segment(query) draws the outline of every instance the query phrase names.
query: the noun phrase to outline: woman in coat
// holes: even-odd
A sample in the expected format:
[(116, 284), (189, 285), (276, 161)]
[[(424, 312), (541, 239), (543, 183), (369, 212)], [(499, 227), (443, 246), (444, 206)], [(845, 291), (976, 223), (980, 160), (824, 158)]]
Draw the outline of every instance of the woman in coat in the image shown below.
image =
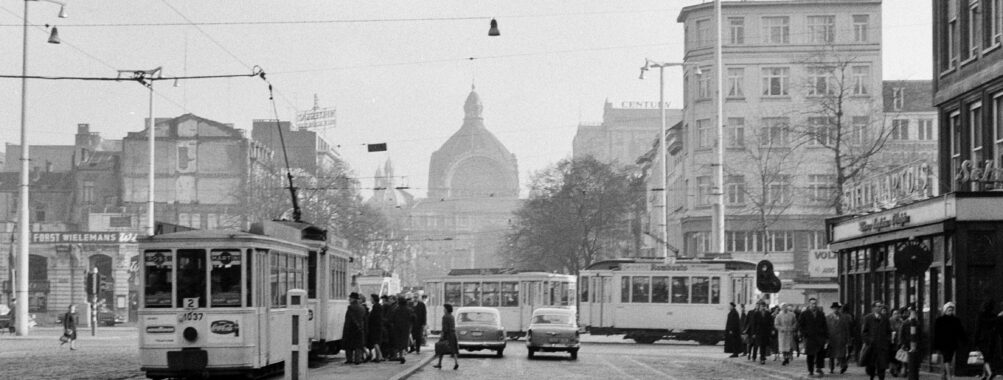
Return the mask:
[(947, 302), (943, 307), (943, 315), (937, 317), (934, 323), (933, 335), (933, 348), (942, 354), (944, 363), (944, 376), (948, 379), (953, 379), (953, 365), (956, 353), (959, 347), (968, 342), (966, 333), (960, 319), (955, 314), (955, 304), (952, 302)]
[(725, 343), (724, 347), (725, 353), (731, 353), (731, 358), (738, 357), (743, 351), (741, 319), (735, 307), (735, 302), (730, 302), (730, 310), (727, 317), (725, 333)]
[(345, 320), (343, 327), (343, 332), (342, 345), (346, 352), (346, 360), (345, 364), (361, 364), (363, 357), (363, 350), (365, 347), (365, 317), (366, 309), (359, 303), (359, 294), (353, 292), (350, 296), (350, 303), (346, 311)]
[(381, 346), (385, 332), (384, 320), (380, 298), (377, 294), (371, 294), (373, 305), (368, 316), (367, 331), (366, 339), (367, 345), (372, 350), (374, 363), (383, 361), (382, 347)]
[(75, 345), (75, 341), (77, 338), (77, 323), (76, 306), (72, 304), (69, 305), (67, 313), (65, 313), (62, 320), (63, 322), (64, 331), (63, 336), (67, 337), (67, 341), (60, 344), (70, 343), (70, 350), (76, 350)]
[(781, 309), (775, 319), (774, 326), (777, 331), (779, 352), (783, 354), (783, 360), (782, 365), (787, 365), (791, 361), (795, 337), (796, 323), (795, 316), (791, 309), (790, 305), (783, 303)]
[[(454, 370), (458, 370), (458, 339), (456, 333), (455, 320), (452, 314), (453, 308), (451, 304), (444, 304), (443, 307), (445, 312), (442, 318), (441, 324), (442, 330), (440, 339), (447, 341), (450, 348), (450, 354), (454, 361)], [(438, 352), (435, 353), (438, 358), (438, 363), (433, 367), (436, 368), (441, 369), (442, 355)]]
[(401, 364), (405, 363), (405, 354), (408, 347), (409, 339), (411, 335), (411, 325), (414, 317), (412, 309), (408, 306), (407, 301), (404, 297), (398, 297), (397, 307), (393, 311), (391, 316), (390, 343)]

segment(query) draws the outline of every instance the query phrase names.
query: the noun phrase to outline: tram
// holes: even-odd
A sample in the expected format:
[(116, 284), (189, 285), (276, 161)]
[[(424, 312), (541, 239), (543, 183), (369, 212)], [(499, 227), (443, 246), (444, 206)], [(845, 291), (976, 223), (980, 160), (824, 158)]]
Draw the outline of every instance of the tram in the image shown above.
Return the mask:
[(491, 269), (453, 269), (445, 276), (426, 279), (424, 288), (425, 294), (429, 295), (427, 320), (432, 334), (437, 334), (441, 332), (442, 305), (448, 303), (455, 307), (478, 306), (498, 308), (502, 324), (509, 338), (516, 339), (525, 336), (534, 310), (541, 307), (551, 307), (575, 309), (576, 301), (576, 276), (542, 272), (521, 272), (510, 269), (489, 268)]
[(580, 272), (579, 322), (592, 335), (607, 335), (620, 334), (639, 343), (651, 343), (660, 339), (694, 340), (701, 344), (714, 345), (722, 340), (730, 302), (740, 305), (751, 305), (756, 298), (755, 282), (756, 264), (747, 261), (714, 259), (710, 260), (679, 260), (671, 265), (663, 264), (662, 258), (630, 258), (598, 261)]
[(155, 235), (138, 241), (141, 258), (138, 332), (141, 370), (150, 378), (229, 375), (262, 376), (282, 371), (291, 347), (291, 309), (286, 298), (292, 289), (307, 290), (307, 335), (311, 341), (311, 353), (337, 353), (339, 347), (347, 302), (349, 256), (344, 243), (328, 239), (326, 231), (306, 223), (279, 221), (256, 223), (246, 232), (227, 230), (196, 230)]

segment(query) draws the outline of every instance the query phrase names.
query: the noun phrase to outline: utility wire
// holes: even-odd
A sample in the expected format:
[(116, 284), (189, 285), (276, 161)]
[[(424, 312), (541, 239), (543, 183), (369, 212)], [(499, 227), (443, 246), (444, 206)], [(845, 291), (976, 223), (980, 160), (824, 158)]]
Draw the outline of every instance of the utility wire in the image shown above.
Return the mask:
[(248, 74), (232, 74), (210, 75), (183, 76), (145, 77), (140, 78), (134, 77), (94, 77), (72, 76), (52, 76), (30, 75), (25, 76), (19, 75), (14, 75), (0, 74), (0, 78), (13, 78), (18, 79), (23, 78), (30, 79), (53, 80), (69, 80), (92, 81), (110, 81), (114, 82), (129, 81), (151, 82), (155, 81), (174, 80), (209, 79), (224, 78), (247, 77), (256, 77), (261, 73), (260, 68), (255, 67), (255, 72)]

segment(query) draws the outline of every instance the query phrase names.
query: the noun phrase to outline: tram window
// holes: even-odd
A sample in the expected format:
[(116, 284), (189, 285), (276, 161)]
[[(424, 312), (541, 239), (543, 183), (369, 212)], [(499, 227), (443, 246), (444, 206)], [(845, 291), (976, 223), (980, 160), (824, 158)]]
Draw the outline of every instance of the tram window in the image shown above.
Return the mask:
[(646, 276), (634, 276), (632, 279), (632, 292), (631, 303), (648, 303), (650, 294), (650, 278)]
[(256, 276), (253, 271), (255, 267), (252, 265), (253, 259), (253, 251), (249, 248), (246, 253), (245, 260), (246, 271), (245, 274), (246, 299), (246, 303), (245, 307), (251, 307), (256, 305), (253, 301), (254, 282), (253, 280)]
[(329, 279), (331, 291), (329, 298), (335, 300), (345, 299), (347, 296), (347, 287), (346, 283), (347, 279), (347, 260), (342, 257), (329, 254), (328, 256), (331, 274)]
[(621, 303), (629, 303), (631, 298), (630, 297), (630, 276), (621, 276), (621, 291), (620, 289), (621, 296)]
[(561, 282), (562, 296), (562, 306), (567, 306), (575, 304), (576, 291), (574, 283), (566, 282)]
[(471, 283), (465, 282), (463, 284), (463, 299), (462, 306), (479, 306), (479, 287), (480, 283), (474, 282)]
[(318, 298), (316, 292), (317, 294), (317, 259), (318, 255), (317, 251), (309, 251), (308, 255), (307, 272), (307, 288), (308, 298), (313, 299)]
[(519, 299), (518, 282), (500, 282), (500, 300), (501, 306), (506, 307), (519, 306)]
[(691, 303), (705, 304), (709, 303), (709, 277), (692, 277), (692, 296)]
[(710, 303), (715, 304), (720, 304), (721, 302), (720, 298), (721, 288), (721, 281), (720, 277), (712, 277), (710, 281), (710, 285), (711, 299)]
[(671, 300), (672, 303), (689, 303), (689, 278), (685, 277), (672, 277)]
[(211, 307), (241, 307), (241, 251), (237, 249), (214, 249), (210, 251), (210, 257), (212, 265), (210, 277), (211, 281)]
[(665, 276), (656, 276), (652, 278), (652, 296), (651, 303), (668, 303), (669, 299), (669, 278)]
[(174, 262), (172, 252), (168, 250), (149, 250), (144, 252), (145, 290), (144, 288), (145, 307), (150, 308), (168, 308), (172, 307), (172, 279)]
[(559, 282), (550, 281), (549, 286), (549, 305), (558, 305), (560, 300), (559, 301), (561, 289)]
[(193, 299), (196, 301), (190, 305), (197, 304), (197, 307), (206, 307), (206, 254), (205, 250), (197, 249), (184, 249), (177, 251), (178, 268), (177, 275), (178, 280), (177, 293), (177, 304), (183, 307), (187, 307), (185, 299)]
[(579, 283), (581, 284), (580, 289), (581, 293), (580, 297), (584, 302), (588, 302), (589, 298), (589, 290), (588, 277), (584, 276), (583, 275), (580, 279)]
[(481, 302), (481, 306), (491, 307), (495, 307), (499, 306), (498, 291), (498, 283), (492, 282), (486, 282), (482, 283)]
[(447, 303), (456, 306), (460, 305), (462, 294), (462, 289), (460, 283), (444, 283), (445, 296), (444, 303)]

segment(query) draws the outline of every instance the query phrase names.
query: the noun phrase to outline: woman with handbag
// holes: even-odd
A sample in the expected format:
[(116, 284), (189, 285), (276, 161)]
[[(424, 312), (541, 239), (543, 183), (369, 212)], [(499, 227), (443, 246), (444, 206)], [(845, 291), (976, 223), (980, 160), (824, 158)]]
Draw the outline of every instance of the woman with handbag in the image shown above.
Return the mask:
[(455, 320), (452, 314), (453, 308), (452, 304), (444, 304), (443, 307), (445, 311), (441, 323), (442, 330), (440, 339), (435, 346), (435, 355), (438, 359), (438, 363), (433, 367), (441, 369), (442, 358), (447, 353), (451, 355), (454, 361), (454, 370), (458, 370), (458, 341), (456, 333)]
[(72, 304), (68, 306), (68, 312), (64, 314), (62, 321), (64, 330), (62, 336), (60, 337), (61, 345), (68, 343), (70, 344), (70, 350), (76, 350), (75, 341), (77, 338), (77, 325), (76, 306)]
[(937, 317), (934, 323), (933, 336), (933, 348), (941, 353), (943, 358), (944, 378), (949, 380), (954, 378), (953, 373), (953, 366), (956, 350), (967, 342), (967, 338), (966, 333), (960, 319), (955, 314), (955, 304), (952, 302), (947, 302), (943, 307), (943, 315)]

